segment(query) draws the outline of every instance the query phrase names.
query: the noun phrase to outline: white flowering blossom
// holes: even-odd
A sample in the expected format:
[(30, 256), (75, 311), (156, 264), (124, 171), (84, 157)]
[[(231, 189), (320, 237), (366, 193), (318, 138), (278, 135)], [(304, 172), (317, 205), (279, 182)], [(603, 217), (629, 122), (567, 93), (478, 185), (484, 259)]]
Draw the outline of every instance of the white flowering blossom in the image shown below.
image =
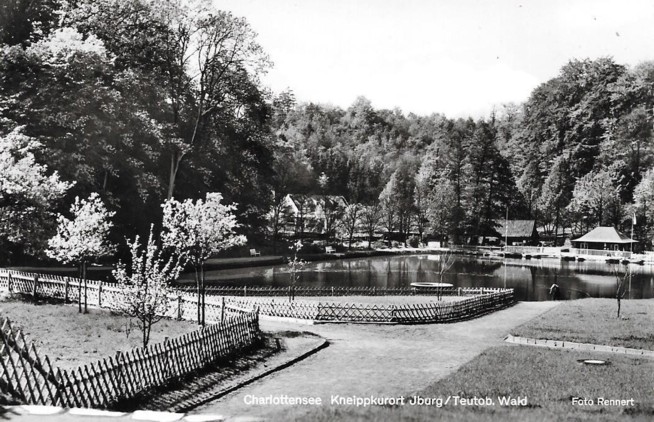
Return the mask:
[(245, 236), (236, 235), (234, 231), (239, 225), (233, 212), (236, 208), (235, 204), (227, 205), (222, 204), (222, 195), (218, 193), (208, 193), (204, 202), (201, 198), (195, 202), (188, 200), (181, 202), (174, 199), (168, 200), (163, 204), (163, 228), (162, 239), (164, 246), (175, 249), (177, 253), (185, 257), (195, 266), (201, 266), (212, 255), (220, 251), (245, 243)]
[(90, 261), (111, 254), (115, 248), (106, 240), (112, 225), (110, 218), (116, 213), (108, 211), (97, 193), (92, 193), (87, 200), (77, 198), (70, 209), (73, 219), (71, 220), (61, 215), (58, 216), (57, 234), (49, 240), (49, 248), (45, 253), (50, 257), (65, 263)]
[(195, 269), (196, 283), (198, 295), (198, 322), (204, 326), (204, 300), (205, 296), (204, 279), (204, 265), (207, 259), (215, 253), (245, 243), (245, 237), (234, 233), (238, 225), (234, 212), (236, 205), (225, 205), (221, 203), (223, 196), (219, 193), (208, 193), (205, 201), (200, 199), (195, 202), (188, 200), (181, 202), (174, 199), (167, 200), (163, 205), (163, 221), (162, 240), (165, 247), (173, 249), (186, 260), (192, 263)]
[(137, 235), (133, 242), (127, 242), (131, 253), (131, 265), (129, 269), (123, 262), (119, 262), (113, 272), (114, 277), (120, 286), (123, 296), (118, 305), (119, 309), (128, 316), (137, 319), (143, 335), (143, 348), (148, 344), (152, 325), (161, 320), (168, 310), (169, 298), (171, 291), (170, 284), (178, 278), (182, 268), (179, 261), (171, 257), (167, 260), (163, 259), (154, 240), (151, 226), (148, 242), (143, 251)]
[(40, 205), (48, 206), (53, 201), (62, 197), (73, 184), (62, 181), (56, 171), (50, 175), (46, 175), (47, 167), (36, 163), (33, 151), (41, 146), (35, 139), (22, 134), (22, 127), (17, 127), (7, 135), (0, 138), (0, 203), (12, 196), (20, 196)]
[(102, 41), (92, 34), (88, 35), (86, 38), (74, 28), (66, 27), (53, 31), (48, 38), (38, 42), (28, 48), (28, 52), (37, 55), (43, 59), (45, 63), (55, 66), (64, 66), (68, 64), (73, 55), (80, 53), (95, 55), (109, 62), (111, 59)]
[(30, 137), (23, 134), (22, 127), (18, 127), (5, 136), (0, 136), (0, 237), (10, 242), (22, 245), (28, 253), (35, 253), (43, 249), (48, 236), (49, 227), (54, 223), (55, 217), (51, 210), (73, 184), (62, 181), (56, 171), (48, 175), (47, 167), (36, 162), (33, 151), (39, 148), (40, 144)]

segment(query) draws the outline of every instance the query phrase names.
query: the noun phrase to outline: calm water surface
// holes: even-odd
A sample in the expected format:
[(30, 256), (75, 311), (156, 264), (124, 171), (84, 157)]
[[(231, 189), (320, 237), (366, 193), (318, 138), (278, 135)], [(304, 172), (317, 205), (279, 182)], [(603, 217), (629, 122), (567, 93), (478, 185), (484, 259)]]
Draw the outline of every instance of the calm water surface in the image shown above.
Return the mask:
[[(573, 299), (585, 297), (615, 297), (616, 278), (613, 274), (614, 267), (624, 271), (623, 264), (611, 265), (600, 262), (570, 262), (553, 259), (528, 260), (508, 259), (503, 261), (465, 257), (457, 257), (455, 262), (445, 274), (443, 281), (451, 283), (456, 287), (506, 287), (515, 289), (518, 300), (540, 301), (549, 300), (548, 289), (555, 282), (559, 285), (563, 299)], [(438, 281), (438, 273), (441, 263), (441, 255), (412, 255), (340, 260), (308, 263), (301, 274), (301, 285), (316, 287), (346, 286), (359, 287), (409, 287), (411, 282), (427, 282)], [(234, 286), (254, 285), (265, 286), (289, 286), (289, 274), (287, 265), (214, 271), (206, 272), (207, 279), (211, 284)], [(654, 266), (648, 265), (643, 266), (631, 265), (632, 274), (626, 298), (654, 298)], [(192, 278), (191, 274), (182, 278)]]

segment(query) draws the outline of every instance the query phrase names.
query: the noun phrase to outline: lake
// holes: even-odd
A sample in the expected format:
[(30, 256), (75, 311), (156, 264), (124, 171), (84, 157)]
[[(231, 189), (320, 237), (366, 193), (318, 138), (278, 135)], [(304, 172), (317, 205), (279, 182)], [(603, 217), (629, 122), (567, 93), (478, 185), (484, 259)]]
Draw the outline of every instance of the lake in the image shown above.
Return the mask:
[[(615, 297), (616, 279), (613, 270), (623, 271), (627, 267), (621, 264), (611, 265), (601, 262), (572, 262), (553, 259), (524, 260), (518, 259), (496, 260), (457, 256), (453, 264), (445, 273), (442, 281), (451, 283), (456, 287), (505, 287), (514, 289), (518, 300), (536, 301), (549, 300), (549, 288), (555, 282), (560, 286), (562, 299), (573, 299), (587, 297)], [(440, 282), (438, 273), (442, 264), (440, 255), (411, 255), (348, 259), (307, 263), (301, 274), (300, 284), (313, 287), (347, 286), (388, 288), (409, 287), (412, 282)], [(286, 265), (279, 266), (207, 271), (206, 277), (209, 284), (232, 286), (289, 286), (289, 271)], [(626, 296), (633, 299), (654, 297), (654, 265), (630, 265), (631, 275)], [(185, 274), (182, 279), (192, 279), (193, 274)]]

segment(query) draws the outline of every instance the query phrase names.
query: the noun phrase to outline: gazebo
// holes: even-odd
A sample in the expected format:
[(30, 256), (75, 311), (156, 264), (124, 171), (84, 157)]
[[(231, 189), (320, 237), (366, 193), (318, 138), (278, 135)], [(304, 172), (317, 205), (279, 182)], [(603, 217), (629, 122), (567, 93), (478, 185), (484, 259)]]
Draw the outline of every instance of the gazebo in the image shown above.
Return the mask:
[(597, 227), (583, 236), (572, 241), (574, 247), (580, 249), (602, 250), (613, 251), (626, 251), (630, 250), (632, 244), (637, 243), (638, 242), (617, 231), (614, 227)]

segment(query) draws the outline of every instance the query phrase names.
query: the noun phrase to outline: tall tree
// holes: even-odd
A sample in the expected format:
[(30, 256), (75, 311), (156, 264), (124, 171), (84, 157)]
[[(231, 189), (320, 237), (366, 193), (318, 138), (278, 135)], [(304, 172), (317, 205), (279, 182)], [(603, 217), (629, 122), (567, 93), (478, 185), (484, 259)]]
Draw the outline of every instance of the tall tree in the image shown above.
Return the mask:
[(621, 219), (620, 201), (614, 177), (607, 170), (601, 170), (597, 171), (592, 171), (576, 181), (571, 201), (568, 207), (573, 217), (575, 223), (579, 224), (584, 217), (588, 219), (588, 224), (601, 226), (606, 225), (617, 225)]

